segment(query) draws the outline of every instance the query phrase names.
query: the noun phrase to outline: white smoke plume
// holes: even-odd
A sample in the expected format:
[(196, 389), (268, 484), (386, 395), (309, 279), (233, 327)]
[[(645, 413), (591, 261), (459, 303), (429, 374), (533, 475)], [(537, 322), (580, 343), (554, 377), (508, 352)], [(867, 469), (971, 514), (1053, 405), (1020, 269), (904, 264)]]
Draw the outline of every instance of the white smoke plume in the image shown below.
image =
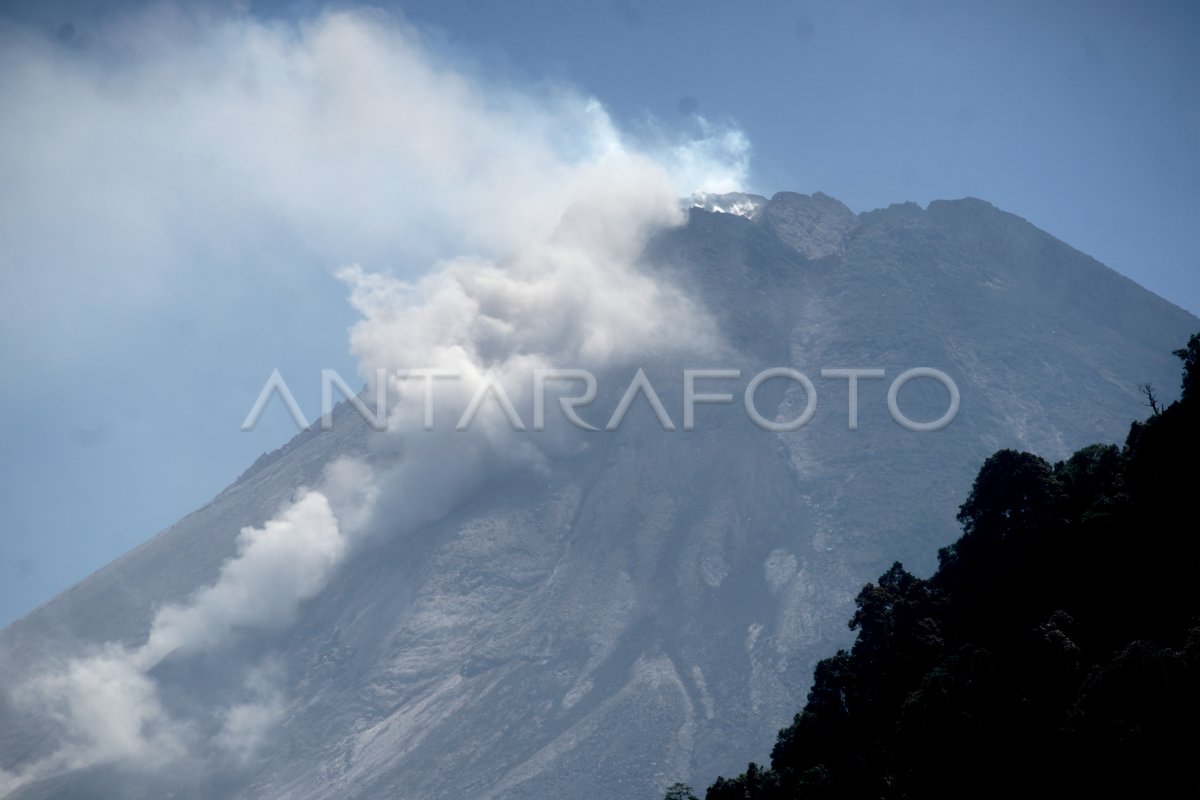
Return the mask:
[[(404, 455), (376, 476), (390, 535), (441, 518), (497, 464), (541, 469), (552, 455), (577, 445), (576, 437), (543, 435), (533, 439), (514, 430), (531, 426), (528, 416), (534, 371), (566, 367), (599, 370), (674, 353), (711, 353), (721, 347), (715, 323), (682, 292), (653, 278), (639, 267), (638, 259), (652, 233), (684, 221), (677, 194), (665, 168), (642, 153), (617, 148), (574, 171), (577, 192), (549, 236), (533, 236), (504, 259), (460, 258), (443, 263), (419, 281), (411, 283), (351, 266), (338, 273), (351, 288), (351, 302), (363, 318), (351, 331), (351, 346), (365, 381), (373, 383), (381, 369), (387, 371), (389, 396), (401, 398), (387, 420), (392, 434), (404, 437)], [(514, 405), (503, 414), (490, 394), (464, 437), (452, 418), (439, 420), (434, 431), (425, 431), (425, 382), (395, 374), (406, 369), (437, 369), (458, 377), (437, 383), (438, 407), (464, 412), (487, 381), (493, 382)]]
[(276, 727), (283, 717), (286, 709), (286, 700), (279, 687), (284, 678), (282, 665), (268, 659), (253, 669), (247, 677), (244, 685), (250, 696), (248, 700), (229, 706), (220, 713), (221, 727), (213, 739), (213, 744), (236, 762), (249, 763), (269, 741)]
[[(82, 174), (110, 191), (103, 199), (83, 192), (63, 211), (105, 231), (88, 263), (112, 261), (116, 293), (152, 297), (169, 278), (156, 270), (219, 229), (221, 246), (250, 261), (270, 246), (258, 227), (284, 228), (302, 251), (363, 264), (340, 271), (361, 317), (349, 344), (368, 383), (379, 369), (438, 368), (459, 371), (461, 379), (443, 388), (449, 406), (461, 409), (485, 380), (494, 378), (524, 405), (533, 368), (572, 366), (600, 369), (673, 353), (711, 352), (721, 344), (704, 310), (639, 266), (638, 259), (652, 234), (683, 221), (679, 198), (698, 190), (740, 189), (749, 148), (740, 132), (704, 124), (699, 139), (663, 136), (641, 143), (621, 132), (597, 101), (562, 87), (532, 91), (488, 83), (442, 59), (404, 21), (374, 12), (342, 12), (293, 26), (235, 17), (197, 32), (176, 16), (162, 16), (106, 33), (123, 58), (101, 65), (26, 35), (0, 51), (0, 104), (25, 110), (0, 121), (0, 171), (38, 189), (17, 208), (12, 193), (1, 194), (0, 236), (11, 264), (32, 261), (22, 226), (64, 196), (64, 183)], [(246, 528), (214, 583), (157, 612), (144, 646), (110, 645), (51, 669), (16, 692), (22, 707), (46, 713), (63, 731), (57, 753), (0, 778), (0, 791), (66, 770), (107, 763), (154, 770), (194, 748), (202, 735), (214, 750), (250, 754), (266, 740), (287, 709), (279, 671), (263, 668), (247, 678), (248, 699), (228, 705), (208, 720), (174, 719), (165, 709), (153, 670), (164, 661), (236, 643), (238, 637), (285, 626), (325, 587), (341, 563), (373, 535), (401, 535), (443, 517), (499, 465), (541, 469), (564, 445), (560, 439), (522, 440), (496, 413), (482, 413), (468, 435), (421, 434), (421, 386), (392, 376), (389, 390), (398, 398), (380, 461), (338, 461), (314, 490), (303, 493), (260, 528)], [(417, 281), (390, 275), (390, 253), (417, 261), (456, 251), (467, 255), (439, 260)], [(112, 241), (144, 242), (147, 257), (130, 267)], [(9, 155), (36, 130), (40, 143), (30, 158), (16, 164)], [(65, 239), (49, 257), (69, 261), (87, 230)], [(0, 325), (18, 324), (8, 301), (0, 300)]]
[(306, 492), (261, 528), (245, 528), (238, 539), (238, 554), (223, 565), (216, 583), (197, 592), (186, 605), (164, 607), (156, 614), (147, 643), (136, 653), (136, 664), (147, 671), (171, 653), (205, 650), (220, 644), (237, 631), (269, 628), (289, 623), (301, 603), (317, 594), (345, 553), (346, 544), (326, 497), (318, 491)]
[(64, 729), (64, 746), (48, 761), (35, 765), (29, 770), (34, 776), (57, 768), (76, 769), (113, 761), (133, 761), (146, 768), (160, 766), (181, 755), (184, 747), (179, 724), (169, 718), (159, 699), (157, 685), (139, 665), (137, 655), (116, 645), (108, 645), (99, 653), (70, 661), (63, 669), (43, 675), (26, 687), (20, 699), (28, 705), (37, 704), (49, 709), (52, 716)]
[(353, 262), (408, 272), (441, 258), (464, 253), (500, 258), (555, 229), (564, 210), (605, 180), (607, 167), (653, 166), (642, 180), (657, 197), (667, 187), (679, 195), (732, 187), (744, 177), (749, 147), (739, 131), (701, 122), (698, 138), (653, 131), (638, 144), (622, 133), (598, 101), (561, 85), (513, 86), (443, 57), (401, 18), (377, 10), (330, 13), (301, 23), (265, 22), (247, 16), (205, 21), (165, 5), (95, 32), (87, 50), (75, 50), (29, 31), (0, 29), (0, 172), (10, 190), (0, 193), (0, 258), (23, 291), (0, 294), (0, 339), (59, 329), (72, 320), (104, 314), (111, 318), (170, 299), (181, 284), (210, 289), (245, 279), (247, 271), (264, 271), (285, 288), (299, 263), (318, 265)]
[[(324, 494), (307, 490), (261, 528), (244, 528), (238, 540), (238, 554), (224, 563), (215, 583), (196, 592), (185, 604), (164, 606), (155, 615), (147, 641), (136, 649), (109, 643), (93, 654), (74, 658), (23, 685), (15, 697), (21, 707), (46, 713), (61, 727), (63, 744), (52, 756), (33, 764), (8, 780), (16, 784), (65, 770), (117, 762), (145, 770), (164, 766), (196, 749), (198, 734), (187, 721), (173, 719), (163, 706), (152, 670), (168, 656), (209, 649), (228, 643), (237, 633), (280, 626), (294, 617), (301, 603), (318, 593), (346, 552), (346, 543)], [(264, 728), (282, 714), (282, 695), (269, 685), (270, 674), (261, 668), (247, 678), (255, 698), (220, 711), (222, 726), (212, 743), (219, 748), (248, 754), (265, 735)]]

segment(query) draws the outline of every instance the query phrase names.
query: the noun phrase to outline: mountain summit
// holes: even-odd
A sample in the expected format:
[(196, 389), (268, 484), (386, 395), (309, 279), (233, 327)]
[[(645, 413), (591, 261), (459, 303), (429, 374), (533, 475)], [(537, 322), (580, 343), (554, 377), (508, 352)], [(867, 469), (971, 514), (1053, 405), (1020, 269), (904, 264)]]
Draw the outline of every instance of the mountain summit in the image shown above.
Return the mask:
[[(645, 273), (682, 291), (716, 323), (726, 353), (718, 363), (678, 363), (663, 355), (643, 366), (677, 423), (682, 369), (736, 367), (743, 383), (765, 368), (794, 367), (815, 382), (817, 411), (799, 431), (769, 432), (725, 408), (698, 406), (695, 429), (666, 432), (645, 405), (634, 405), (619, 429), (591, 434), (538, 469), (490, 470), (442, 514), (402, 534), (371, 541), (352, 554), (284, 625), (244, 630), (212, 646), (149, 644), (157, 611), (196, 597), (221, 578), (228, 559), (287, 536), (272, 517), (341, 458), (377, 453), (379, 435), (343, 403), (330, 430), (308, 430), (259, 462), (208, 504), (0, 633), (0, 790), (15, 798), (539, 798), (653, 797), (675, 779), (703, 785), (765, 751), (803, 698), (815, 661), (850, 640), (846, 623), (858, 588), (898, 559), (920, 574), (932, 571), (932, 553), (956, 538), (956, 507), (985, 457), (1007, 446), (1058, 460), (1092, 441), (1118, 442), (1144, 410), (1137, 385), (1150, 382), (1169, 400), (1178, 372), (1170, 352), (1200, 327), (1200, 320), (1017, 217), (975, 199), (899, 205), (856, 215), (833, 197), (783, 192), (771, 197), (712, 195), (694, 201), (685, 225), (656, 234), (640, 258)], [(69, 747), (80, 737), (58, 709), (38, 707), (38, 678), (49, 674), (94, 679), (96, 696), (143, 699), (153, 690), (157, 715), (113, 732), (104, 757), (72, 762)], [(928, 433), (904, 428), (889, 413), (888, 390), (896, 376), (918, 366), (944, 371), (961, 392), (961, 408), (949, 426)], [(808, 402), (798, 383), (764, 383), (755, 400), (767, 419), (794, 419)], [(934, 381), (912, 381), (897, 399), (911, 419), (931, 420), (946, 410), (946, 391)], [(822, 369), (883, 369), (885, 378), (858, 381), (857, 429), (850, 429), (848, 380), (820, 377)], [(150, 760), (126, 757), (164, 720), (186, 721)], [(633, 370), (601, 385), (597, 406), (613, 408)], [(144, 670), (127, 676), (114, 653), (159, 653)], [(328, 510), (300, 503), (291, 507), (320, 517)]]

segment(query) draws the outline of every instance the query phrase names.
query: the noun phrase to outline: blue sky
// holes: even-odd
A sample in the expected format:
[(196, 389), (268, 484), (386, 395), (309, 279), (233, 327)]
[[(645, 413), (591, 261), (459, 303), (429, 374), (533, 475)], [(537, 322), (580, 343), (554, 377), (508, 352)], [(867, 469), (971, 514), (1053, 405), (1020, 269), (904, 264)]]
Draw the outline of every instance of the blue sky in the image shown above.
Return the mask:
[[(1200, 194), (1200, 50), (1200, 10), (1190, 3), (858, 3), (552, 2), (470, 3), (441, 1), (394, 5), (421, 32), (431, 52), (498, 94), (516, 89), (540, 97), (564, 85), (599, 99), (623, 130), (653, 138), (668, 130), (695, 134), (696, 116), (743, 132), (751, 146), (746, 188), (766, 195), (778, 190), (825, 191), (861, 211), (901, 201), (976, 196), (1023, 217), (1194, 313), (1200, 312)], [(226, 218), (164, 174), (155, 184), (162, 197), (133, 196), (127, 187), (91, 183), (92, 171), (42, 176), (32, 169), (0, 185), (0, 204), (26, 222), (0, 250), (6, 293), (0, 355), (9, 369), (0, 391), (6, 423), (0, 431), (0, 624), (16, 618), (211, 498), (260, 453), (282, 444), (295, 430), (277, 405), (251, 434), (237, 430), (271, 368), (280, 367), (310, 416), (317, 406), (319, 368), (354, 374), (345, 331), (355, 318), (332, 269), (351, 260), (408, 275), (420, 274), (454, 237), (395, 240), (349, 218), (341, 235), (298, 237), (281, 212), (268, 208)], [(125, 51), (106, 47), (112, 27), (145, 4), (75, 2), (13, 3), (0, 10), (7, 40), (41, 38), (76, 70), (107, 70)], [(139, 235), (110, 241), (87, 228), (90, 203), (137, 207), (133, 201), (172, 206), (186, 233), (131, 227)], [(286, 24), (321, 13), (317, 3), (249, 4), (249, 15)], [(113, 120), (96, 120), (85, 101), (73, 119), (80, 135), (50, 139), (81, 147)], [(54, 114), (27, 92), (5, 112), (0, 132), (21, 132), (21, 114)], [(190, 32), (242, 13), (215, 3), (185, 15)], [(7, 134), (8, 165), (31, 162), (38, 141)], [(97, 152), (96, 160), (136, 156), (158, 134), (151, 125), (123, 156)], [(5, 92), (20, 83), (9, 74), (0, 83)]]

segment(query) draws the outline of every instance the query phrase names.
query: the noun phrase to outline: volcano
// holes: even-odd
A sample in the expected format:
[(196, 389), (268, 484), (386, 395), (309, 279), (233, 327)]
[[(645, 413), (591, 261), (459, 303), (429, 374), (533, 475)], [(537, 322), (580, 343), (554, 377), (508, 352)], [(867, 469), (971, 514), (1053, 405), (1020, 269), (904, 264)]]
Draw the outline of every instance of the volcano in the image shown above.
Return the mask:
[[(656, 232), (639, 257), (640, 270), (684, 294), (718, 326), (725, 354), (712, 364), (681, 364), (662, 354), (643, 366), (678, 425), (681, 367), (735, 367), (745, 380), (769, 367), (792, 367), (816, 381), (818, 411), (796, 431), (765, 431), (738, 409), (698, 406), (694, 430), (669, 432), (639, 399), (616, 430), (588, 432), (537, 469), (491, 468), (433, 518), (355, 549), (285, 623), (170, 651), (131, 684), (151, 683), (164, 715), (190, 733), (220, 726), (223, 756), (188, 744), (151, 762), (69, 757), (78, 736), (59, 709), (39, 707), (27, 687), (90, 653), (144, 652), (157, 613), (220, 581), (224, 565), (248, 547), (243, 528), (259, 530), (341, 458), (374, 457), (381, 435), (344, 403), (327, 431), (315, 427), (261, 458), (208, 504), (0, 632), (0, 767), (11, 798), (485, 798), (498, 799), (656, 797), (676, 779), (702, 786), (762, 755), (804, 699), (814, 663), (850, 641), (847, 625), (858, 589), (897, 560), (919, 575), (933, 571), (933, 553), (957, 537), (955, 514), (982, 460), (1001, 447), (1029, 450), (1054, 461), (1091, 442), (1121, 442), (1131, 421), (1146, 414), (1138, 385), (1151, 383), (1168, 403), (1176, 390), (1178, 364), (1170, 353), (1200, 328), (1200, 320), (1014, 215), (975, 199), (900, 204), (857, 215), (831, 196), (782, 192), (772, 197), (707, 195), (688, 210), (686, 224)], [(917, 366), (950, 376), (962, 397), (955, 419), (937, 431), (909, 431), (888, 412), (891, 380)], [(755, 395), (765, 418), (795, 419), (811, 399), (795, 382), (771, 381)], [(898, 399), (912, 419), (935, 419), (947, 409), (944, 386), (913, 380)], [(818, 379), (821, 369), (883, 369), (886, 379), (858, 382), (858, 428), (850, 430), (848, 381)], [(634, 372), (603, 382), (593, 422), (600, 429)], [(251, 753), (233, 735), (252, 725), (254, 708), (271, 711)]]

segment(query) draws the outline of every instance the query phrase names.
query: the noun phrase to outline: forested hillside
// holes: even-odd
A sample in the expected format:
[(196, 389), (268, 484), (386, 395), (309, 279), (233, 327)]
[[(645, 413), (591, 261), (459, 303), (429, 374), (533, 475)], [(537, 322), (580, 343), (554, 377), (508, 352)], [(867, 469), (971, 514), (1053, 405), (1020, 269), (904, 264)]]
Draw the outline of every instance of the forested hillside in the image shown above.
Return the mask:
[(752, 764), (738, 777), (718, 779), (707, 791), (706, 800), (798, 798), (903, 798), (1053, 796), (1183, 797), (1200, 793), (1196, 756), (1200, 749), (1200, 602), (1197, 579), (1200, 562), (1200, 334), (1175, 354), (1184, 361), (1183, 398), (1163, 410), (1150, 401), (1151, 417), (1133, 424), (1123, 448), (1095, 444), (1054, 465), (1030, 453), (1002, 449), (986, 461), (958, 515), (964, 533), (958, 541), (939, 552), (939, 568), (929, 580), (915, 578), (898, 563), (859, 593), (850, 627), (858, 632), (853, 648), (819, 662), (805, 707), (779, 735), (768, 767)]

